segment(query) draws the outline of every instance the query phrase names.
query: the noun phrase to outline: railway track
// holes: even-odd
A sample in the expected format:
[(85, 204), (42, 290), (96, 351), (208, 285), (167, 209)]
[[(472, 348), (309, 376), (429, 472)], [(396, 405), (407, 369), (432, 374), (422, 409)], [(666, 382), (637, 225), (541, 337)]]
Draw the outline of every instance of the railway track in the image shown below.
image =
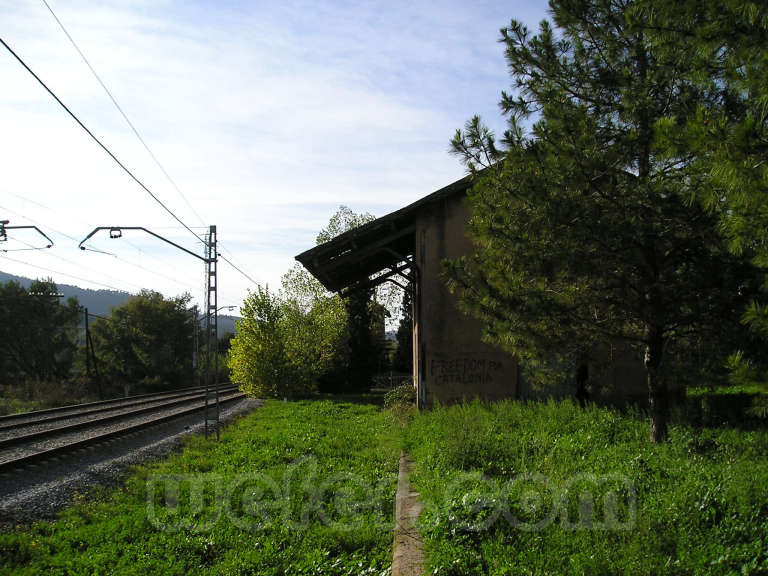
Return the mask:
[[(149, 411), (157, 406), (163, 406), (176, 401), (182, 401), (195, 398), (204, 393), (205, 387), (197, 387), (192, 389), (185, 389), (171, 393), (167, 392), (137, 396), (73, 406), (69, 406), (48, 410), (24, 413), (5, 417), (9, 422), (0, 417), (0, 450), (4, 440), (10, 436), (16, 436), (36, 430), (47, 430), (55, 423), (74, 423), (78, 421), (90, 422), (96, 414), (106, 416), (110, 414), (118, 415), (143, 406)], [(235, 389), (234, 385), (220, 385), (219, 389), (220, 393)]]
[[(171, 392), (162, 392), (137, 395), (113, 399), (46, 409), (15, 414), (0, 416), (0, 429), (27, 421), (41, 421), (45, 418), (55, 418), (66, 417), (70, 414), (85, 414), (91, 412), (131, 403), (150, 402), (154, 400), (178, 396), (182, 394), (195, 394), (205, 390), (204, 385), (177, 389)], [(220, 388), (228, 386), (224, 383)]]
[[(136, 396), (118, 400), (91, 403), (0, 418), (0, 473), (6, 473), (78, 450), (194, 414), (205, 410), (205, 389), (195, 388), (178, 392)], [(246, 398), (232, 385), (219, 387), (219, 405), (226, 405)], [(209, 394), (209, 409), (214, 409), (214, 389)]]

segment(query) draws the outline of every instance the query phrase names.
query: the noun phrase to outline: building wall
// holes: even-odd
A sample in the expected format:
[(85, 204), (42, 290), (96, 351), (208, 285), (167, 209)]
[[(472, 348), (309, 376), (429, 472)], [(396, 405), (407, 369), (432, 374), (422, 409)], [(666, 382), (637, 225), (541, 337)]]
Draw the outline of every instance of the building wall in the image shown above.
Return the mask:
[(419, 267), (421, 278), (415, 327), (415, 357), (423, 391), (422, 403), (431, 407), (435, 402), (450, 403), (477, 397), (492, 400), (517, 397), (517, 365), (515, 359), (502, 351), (481, 341), (481, 326), (479, 321), (460, 312), (454, 295), (450, 293), (441, 275), (441, 261), (446, 258), (454, 258), (472, 253), (472, 244), (464, 232), (469, 216), (469, 208), (461, 195), (434, 205), (430, 211), (423, 213), (417, 222), (414, 258)]
[[(522, 376), (515, 358), (497, 348), (481, 342), (481, 322), (459, 311), (456, 297), (450, 293), (441, 274), (443, 260), (472, 254), (473, 246), (466, 234), (466, 225), (470, 215), (470, 209), (463, 196), (457, 195), (434, 206), (419, 217), (416, 226), (414, 260), (419, 265), (421, 294), (415, 300), (417, 308), (414, 315), (414, 375), (422, 390), (420, 404), (429, 408), (437, 401), (446, 404), (477, 397), (489, 400), (508, 398), (532, 399), (574, 397), (576, 390), (575, 380), (559, 386), (545, 389), (531, 386)], [(627, 402), (647, 405), (647, 388), (641, 354), (624, 346), (608, 345), (596, 351), (589, 363), (589, 383), (591, 399), (601, 403), (620, 404)]]

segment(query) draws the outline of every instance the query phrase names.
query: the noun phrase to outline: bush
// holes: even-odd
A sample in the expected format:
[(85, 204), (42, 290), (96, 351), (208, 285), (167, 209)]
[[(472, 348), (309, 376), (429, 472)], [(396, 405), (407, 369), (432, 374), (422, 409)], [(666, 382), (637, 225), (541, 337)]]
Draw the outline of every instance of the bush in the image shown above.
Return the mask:
[(384, 397), (384, 404), (386, 408), (401, 409), (405, 409), (411, 407), (415, 407), (416, 401), (416, 389), (412, 383), (408, 383), (397, 386), (386, 393)]
[(344, 329), (345, 315), (338, 297), (317, 298), (311, 305), (303, 305), (295, 299), (271, 292), (266, 288), (259, 287), (256, 292), (249, 294), (241, 309), (242, 318), (238, 323), (238, 333), (232, 340), (227, 362), (231, 372), (231, 381), (240, 385), (241, 390), (258, 397), (303, 397), (316, 391), (318, 378), (329, 370), (333, 363), (335, 350)]
[(5, 415), (51, 408), (97, 400), (96, 395), (88, 392), (87, 384), (74, 378), (62, 381), (42, 381), (34, 379), (26, 379), (20, 385), (0, 387), (0, 415)]

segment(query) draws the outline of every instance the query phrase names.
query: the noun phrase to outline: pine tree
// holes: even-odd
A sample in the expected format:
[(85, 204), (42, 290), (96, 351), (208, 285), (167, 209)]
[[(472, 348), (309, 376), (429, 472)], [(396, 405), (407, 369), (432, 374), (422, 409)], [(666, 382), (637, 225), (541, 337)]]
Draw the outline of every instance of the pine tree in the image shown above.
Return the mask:
[(689, 74), (700, 94), (704, 94), (693, 113), (681, 118), (670, 117), (660, 126), (660, 153), (678, 156), (683, 149), (694, 158), (687, 168), (691, 177), (705, 181), (696, 198), (706, 210), (718, 216), (721, 231), (733, 253), (751, 259), (763, 278), (756, 278), (750, 299), (743, 314), (743, 321), (750, 329), (750, 337), (733, 356), (737, 374), (752, 373), (755, 379), (764, 383), (768, 380), (768, 360), (764, 352), (768, 339), (768, 174), (768, 7), (763, 3), (740, 0), (723, 0), (705, 3), (657, 0), (643, 3), (640, 12), (656, 50), (670, 54), (681, 53), (689, 55)]
[(628, 0), (553, 0), (550, 4), (556, 30), (545, 20), (533, 36), (522, 23), (514, 21), (501, 31), (513, 90), (502, 94), (501, 107), (509, 122), (500, 147), (478, 117), (473, 119), (454, 138), (453, 147), (477, 178), (470, 196), (473, 211), (468, 229), (476, 244), (475, 255), (446, 265), (450, 285), (458, 291), (463, 307), (483, 321), (484, 337), (513, 353), (541, 379), (561, 378), (595, 348), (608, 342), (621, 342), (642, 350), (647, 378), (651, 419), (650, 436), (655, 443), (666, 438), (669, 407), (670, 352), (685, 344), (692, 336), (713, 338), (724, 323), (732, 322), (743, 299), (738, 289), (743, 278), (753, 273), (742, 260), (730, 254), (716, 229), (716, 219), (693, 201), (705, 186), (704, 178), (690, 178), (691, 153), (683, 149), (675, 156), (658, 141), (669, 117), (684, 122), (707, 96), (689, 74), (690, 54), (658, 49), (649, 36), (641, 5)]

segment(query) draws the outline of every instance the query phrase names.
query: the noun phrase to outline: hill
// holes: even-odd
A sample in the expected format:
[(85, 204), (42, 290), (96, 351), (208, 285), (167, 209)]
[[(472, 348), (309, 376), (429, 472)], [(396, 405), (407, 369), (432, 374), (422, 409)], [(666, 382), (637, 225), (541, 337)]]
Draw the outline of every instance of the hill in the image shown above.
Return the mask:
[[(111, 309), (124, 303), (134, 296), (129, 292), (109, 290), (93, 290), (65, 284), (57, 284), (58, 291), (63, 294), (64, 298), (75, 297), (81, 305), (87, 308), (90, 314), (101, 316), (109, 315)], [(235, 322), (239, 317), (220, 315), (218, 319), (218, 334), (222, 335), (228, 332), (235, 333)], [(0, 283), (15, 281), (27, 289), (34, 280), (30, 278), (17, 276), (0, 271)]]
[[(93, 290), (65, 284), (57, 284), (59, 292), (63, 294), (64, 298), (75, 297), (81, 305), (88, 308), (90, 314), (103, 315), (108, 315), (111, 308), (122, 304), (133, 296), (128, 292), (109, 290)], [(26, 277), (22, 277), (9, 274), (0, 271), (0, 282), (5, 283), (13, 280), (27, 289), (34, 280)]]

